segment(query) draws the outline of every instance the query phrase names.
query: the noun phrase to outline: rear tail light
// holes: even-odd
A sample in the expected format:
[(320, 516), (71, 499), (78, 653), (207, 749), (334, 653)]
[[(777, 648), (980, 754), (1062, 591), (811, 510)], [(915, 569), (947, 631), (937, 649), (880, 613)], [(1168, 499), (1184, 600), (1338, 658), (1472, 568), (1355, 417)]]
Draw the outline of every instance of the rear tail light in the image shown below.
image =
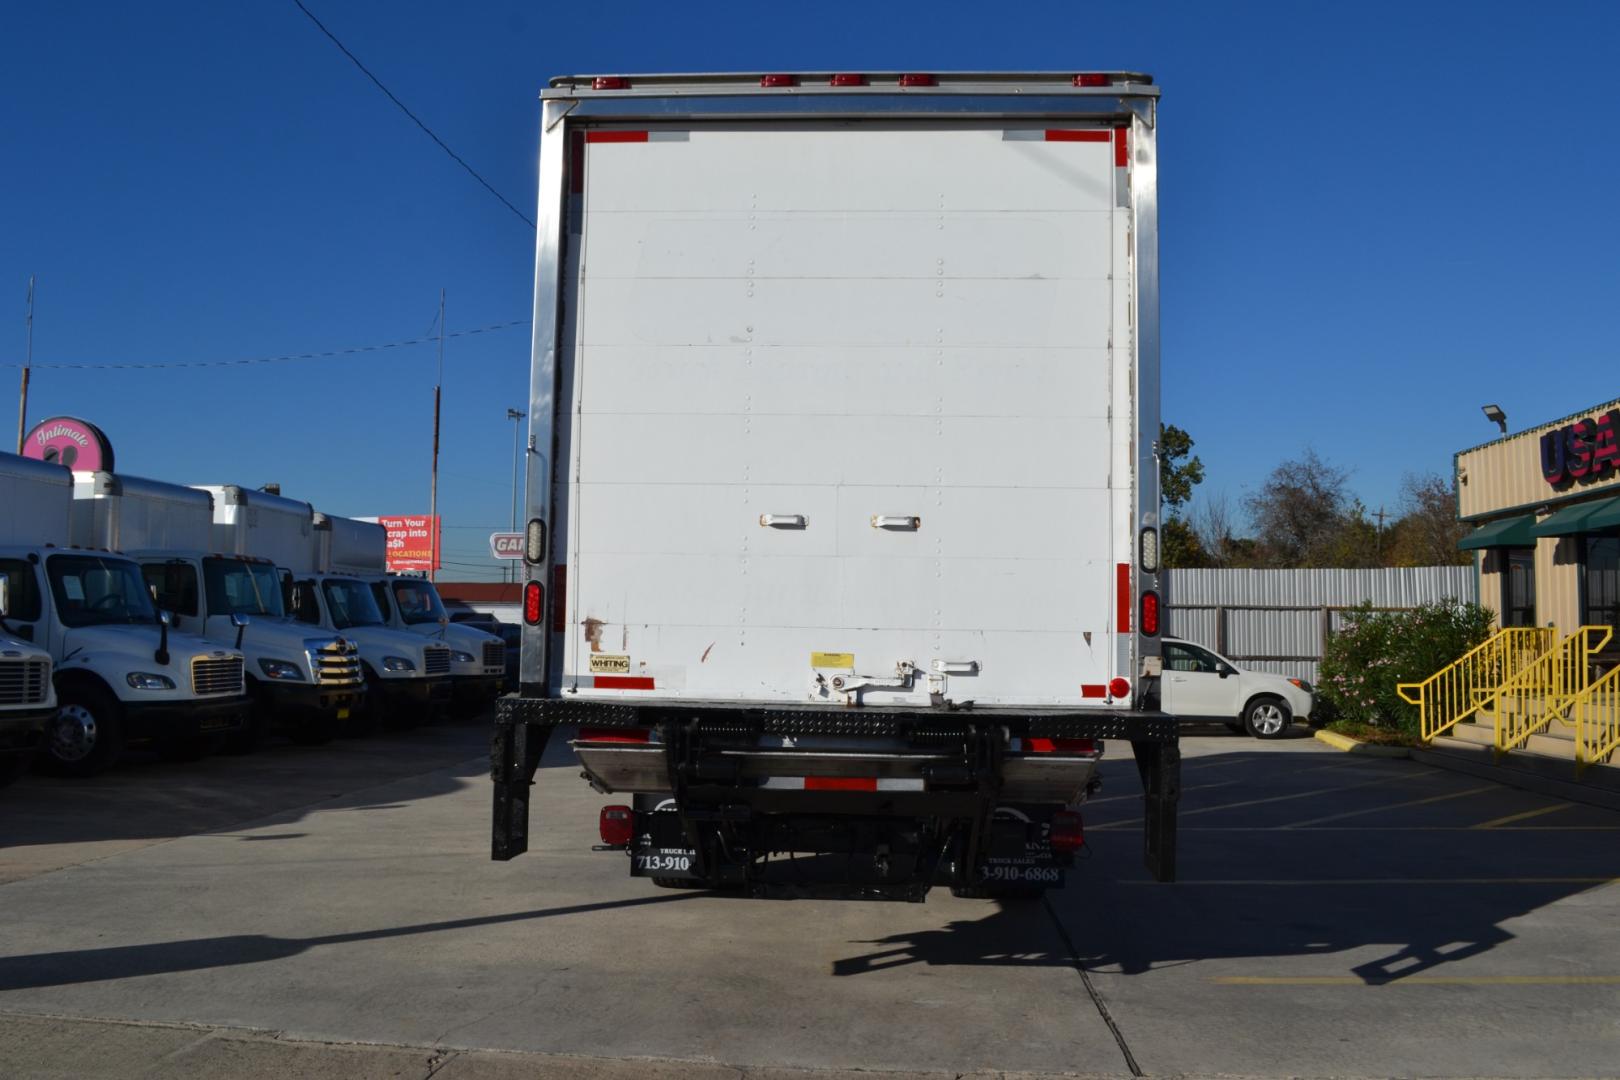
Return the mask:
[(898, 85), (902, 87), (930, 87), (938, 85), (934, 75), (930, 74), (912, 73), (899, 76)]
[(604, 845), (622, 847), (630, 845), (634, 835), (634, 813), (630, 807), (621, 805), (609, 805), (601, 808), (599, 820), (599, 831), (601, 840)]
[(760, 86), (765, 88), (780, 87), (793, 87), (798, 85), (798, 79), (792, 74), (766, 74), (761, 77)]
[(614, 76), (611, 77), (595, 77), (592, 82), (592, 90), (622, 90), (630, 88), (629, 78)]
[(1103, 73), (1081, 73), (1074, 76), (1072, 82), (1075, 87), (1104, 87), (1110, 85), (1111, 81), (1108, 75)]
[(1059, 811), (1054, 814), (1050, 822), (1049, 839), (1050, 845), (1055, 852), (1072, 853), (1084, 848), (1083, 822), (1080, 814), (1072, 811)]
[(1142, 570), (1147, 573), (1156, 573), (1159, 568), (1159, 536), (1156, 528), (1149, 526), (1142, 529), (1140, 536), (1139, 564)]
[(544, 588), (539, 582), (531, 580), (525, 584), (523, 604), (524, 620), (527, 625), (534, 626), (539, 625), (542, 617), (544, 605)]
[(538, 565), (544, 562), (546, 554), (546, 527), (544, 521), (538, 518), (532, 518), (527, 524), (525, 535), (525, 542), (524, 559), (530, 565)]
[(1114, 677), (1109, 684), (1109, 692), (1111, 697), (1117, 700), (1129, 699), (1131, 688), (1129, 681), (1123, 677)]
[(1142, 594), (1141, 599), (1140, 629), (1143, 634), (1149, 636), (1157, 636), (1160, 631), (1160, 597), (1155, 591), (1147, 591)]
[(839, 87), (862, 86), (867, 85), (866, 75), (853, 73), (841, 73), (832, 75), (830, 82), (831, 86)]

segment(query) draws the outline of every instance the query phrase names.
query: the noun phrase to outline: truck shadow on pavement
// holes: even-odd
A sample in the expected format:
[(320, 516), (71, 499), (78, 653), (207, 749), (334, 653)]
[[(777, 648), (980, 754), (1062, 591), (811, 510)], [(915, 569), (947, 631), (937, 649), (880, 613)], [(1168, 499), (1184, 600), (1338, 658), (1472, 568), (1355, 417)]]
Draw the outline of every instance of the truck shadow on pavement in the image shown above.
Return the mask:
[(696, 892), (662, 894), (628, 899), (515, 912), (303, 938), (286, 938), (263, 935), (233, 935), (149, 944), (0, 957), (0, 991), (31, 989), (250, 965), (292, 958), (315, 948), (450, 931), (678, 902), (704, 896)]
[[(1601, 830), (1620, 830), (1620, 815), (1590, 807), (1544, 808), (1557, 801), (1406, 761), (1365, 761), (1275, 747), (1262, 752), (1241, 751), (1186, 759), (1178, 882), (1154, 883), (1142, 869), (1139, 811), (1131, 762), (1109, 761), (1103, 799), (1087, 814), (1089, 857), (1071, 871), (1067, 887), (1041, 902), (998, 902), (984, 917), (952, 921), (947, 927), (854, 943), (877, 947), (834, 962), (833, 975), (850, 977), (912, 965), (1081, 966), (1085, 971), (1128, 975), (1206, 960), (1343, 956), (1312, 968), (1326, 977), (1377, 985), (1425, 974), (1488, 952), (1515, 939), (1504, 923), (1620, 878), (1620, 835)], [(1552, 813), (1580, 823), (1571, 828), (1499, 827), (1519, 815)]]

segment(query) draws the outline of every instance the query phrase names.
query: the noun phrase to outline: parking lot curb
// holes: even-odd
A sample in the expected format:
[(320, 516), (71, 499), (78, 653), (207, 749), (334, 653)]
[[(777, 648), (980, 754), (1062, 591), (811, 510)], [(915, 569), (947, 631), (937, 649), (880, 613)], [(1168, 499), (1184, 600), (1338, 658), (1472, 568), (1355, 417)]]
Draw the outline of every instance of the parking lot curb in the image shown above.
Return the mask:
[(1369, 743), (1321, 728), (1314, 733), (1316, 739), (1337, 750), (1362, 756), (1388, 758), (1409, 758), (1409, 750), (1405, 747), (1384, 745)]

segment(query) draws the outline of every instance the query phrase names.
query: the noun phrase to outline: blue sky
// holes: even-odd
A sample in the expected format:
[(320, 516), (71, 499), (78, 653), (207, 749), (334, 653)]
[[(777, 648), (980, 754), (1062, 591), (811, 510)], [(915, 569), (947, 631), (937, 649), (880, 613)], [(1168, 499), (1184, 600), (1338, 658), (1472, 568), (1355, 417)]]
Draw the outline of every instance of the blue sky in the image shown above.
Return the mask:
[[(1160, 129), (1165, 417), (1193, 433), (1214, 489), (1239, 500), (1276, 462), (1309, 446), (1343, 467), (1367, 504), (1394, 506), (1403, 472), (1449, 469), (1451, 452), (1493, 435), (1478, 406), (1497, 400), (1517, 428), (1620, 395), (1611, 371), (1620, 326), (1620, 96), (1613, 64), (1620, 7), (1602, 4), (958, 4), (486, 4), (305, 0), (326, 25), (458, 152), (526, 213), (534, 203), (539, 89), (553, 73), (660, 70), (1131, 69), (1152, 72), (1164, 89)], [(202, 361), (269, 356), (416, 338), (430, 330), (442, 286), (453, 331), (528, 317), (534, 235), (404, 118), (287, 0), (247, 4), (14, 4), (1, 45), (0, 363), (21, 360), (26, 277), (39, 274), (35, 363)], [(418, 347), (322, 360), (232, 368), (149, 371), (37, 370), (29, 415), (80, 414), (108, 430), (125, 471), (185, 482), (266, 483), (338, 514), (425, 512), (435, 350)], [(512, 429), (504, 410), (526, 398), (529, 334), (521, 326), (448, 343), (441, 489), (450, 577), (490, 569), (484, 535), (509, 516)]]

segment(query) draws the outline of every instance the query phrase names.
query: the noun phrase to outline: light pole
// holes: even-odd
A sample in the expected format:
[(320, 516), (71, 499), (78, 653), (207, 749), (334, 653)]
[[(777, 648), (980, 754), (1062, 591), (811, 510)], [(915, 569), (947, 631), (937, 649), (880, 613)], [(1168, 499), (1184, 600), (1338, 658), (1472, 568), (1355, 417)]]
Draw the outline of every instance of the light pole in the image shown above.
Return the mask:
[[(507, 408), (507, 419), (514, 422), (514, 442), (512, 488), (512, 500), (510, 532), (516, 532), (518, 519), (518, 488), (520, 449), (521, 421), (526, 418), (526, 413), (511, 408)], [(516, 579), (515, 565), (512, 569), (514, 582)], [(506, 571), (503, 567), (503, 579)]]

